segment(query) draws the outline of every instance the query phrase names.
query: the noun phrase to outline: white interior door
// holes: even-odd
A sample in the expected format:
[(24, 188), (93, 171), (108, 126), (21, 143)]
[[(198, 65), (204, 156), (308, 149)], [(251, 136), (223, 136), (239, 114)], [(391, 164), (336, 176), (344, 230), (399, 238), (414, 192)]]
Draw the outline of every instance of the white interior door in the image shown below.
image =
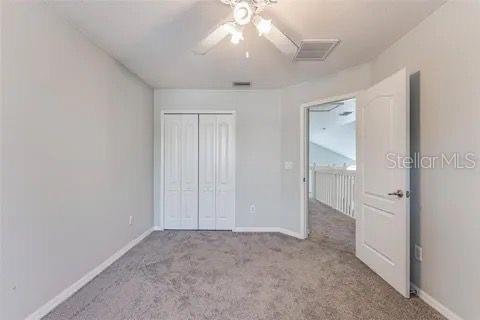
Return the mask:
[(216, 169), (216, 131), (217, 115), (200, 115), (199, 124), (199, 229), (204, 230), (215, 230), (216, 226), (215, 206), (216, 182), (216, 177), (215, 173)]
[(232, 230), (234, 223), (235, 197), (235, 124), (233, 115), (216, 115), (216, 178), (215, 213), (216, 215), (215, 230)]
[(164, 122), (164, 169), (164, 218), (165, 228), (170, 229), (175, 229), (180, 228), (181, 204), (181, 169), (182, 133), (182, 119), (180, 115), (166, 115)]
[(184, 114), (186, 115), (165, 115), (164, 128), (165, 141), (164, 154), (164, 174), (165, 178), (164, 197), (164, 203), (165, 229), (198, 229), (198, 115)]
[(372, 87), (359, 95), (357, 102), (357, 117), (358, 121), (357, 130), (357, 191), (356, 252), (357, 257), (365, 263), (404, 296), (409, 298), (410, 284), (410, 254), (409, 241), (410, 237), (409, 222), (409, 170), (405, 168), (393, 168), (390, 155), (409, 156), (409, 120), (408, 85), (406, 71), (402, 70)]
[(187, 114), (182, 116), (182, 200), (181, 229), (198, 229), (198, 115)]

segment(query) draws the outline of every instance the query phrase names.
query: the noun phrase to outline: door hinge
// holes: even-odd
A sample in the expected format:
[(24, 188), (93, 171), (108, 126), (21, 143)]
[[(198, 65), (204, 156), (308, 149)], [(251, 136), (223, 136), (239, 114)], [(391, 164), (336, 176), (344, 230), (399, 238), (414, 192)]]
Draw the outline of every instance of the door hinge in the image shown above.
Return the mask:
[(405, 194), (406, 198), (410, 198), (411, 193), (409, 192), (411, 191), (406, 191)]
[(303, 181), (304, 182), (306, 182), (306, 178), (304, 176)]

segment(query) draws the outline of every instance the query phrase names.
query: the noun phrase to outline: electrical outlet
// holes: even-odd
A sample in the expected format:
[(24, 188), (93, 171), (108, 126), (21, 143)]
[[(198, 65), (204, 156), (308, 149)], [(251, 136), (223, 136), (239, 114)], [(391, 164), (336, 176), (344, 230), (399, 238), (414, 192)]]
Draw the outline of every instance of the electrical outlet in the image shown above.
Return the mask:
[(284, 164), (284, 169), (287, 170), (292, 170), (294, 165), (293, 162), (289, 161), (285, 161)]
[(415, 243), (414, 250), (414, 256), (417, 261), (420, 262), (423, 260), (423, 251), (422, 247), (416, 244)]
[(132, 225), (133, 223), (133, 216), (129, 216), (129, 225)]
[(255, 204), (251, 204), (249, 208), (249, 212), (252, 214), (255, 214), (256, 212), (256, 208)]

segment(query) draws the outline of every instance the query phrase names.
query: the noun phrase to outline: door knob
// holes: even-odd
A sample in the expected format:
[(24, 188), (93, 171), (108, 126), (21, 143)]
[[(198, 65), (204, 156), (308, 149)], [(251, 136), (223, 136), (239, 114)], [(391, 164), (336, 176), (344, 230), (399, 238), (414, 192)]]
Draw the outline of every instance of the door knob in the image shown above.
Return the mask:
[(397, 198), (401, 198), (405, 195), (404, 194), (402, 190), (397, 190), (397, 191), (389, 193), (387, 194), (389, 195), (393, 195), (399, 197)]

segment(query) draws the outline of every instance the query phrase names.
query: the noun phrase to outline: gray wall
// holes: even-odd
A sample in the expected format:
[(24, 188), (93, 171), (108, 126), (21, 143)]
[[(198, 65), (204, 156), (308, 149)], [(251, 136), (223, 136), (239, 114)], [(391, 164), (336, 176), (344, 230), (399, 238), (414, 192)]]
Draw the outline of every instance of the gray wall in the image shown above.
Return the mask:
[(355, 163), (355, 161), (331, 150), (325, 148), (321, 146), (314, 143), (309, 143), (309, 162), (311, 166), (315, 164), (318, 166), (342, 166), (345, 164), (348, 166)]
[[(280, 164), (281, 144), (280, 97), (279, 91), (271, 90), (155, 90), (155, 108), (162, 109), (190, 109), (237, 110), (236, 121), (236, 227), (275, 227), (279, 226), (280, 210), (281, 162)], [(249, 213), (250, 204), (256, 204), (256, 214)]]
[[(22, 319), (51, 299), (153, 225), (152, 191), (153, 143), (153, 90), (92, 44), (81, 34), (53, 15), (40, 4), (3, 2), (2, 15), (2, 70), (4, 99), (1, 119), (2, 155), (2, 250), (1, 319)], [(134, 215), (134, 226), (128, 226), (129, 215)]]
[[(2, 68), (4, 102), (1, 121), (2, 201), (1, 243), (2, 283), (2, 319), (19, 319), (35, 309), (97, 265), (152, 224), (152, 90), (77, 33), (40, 7), (6, 4), (2, 11)], [(299, 106), (305, 102), (361, 90), (406, 66), (410, 74), (420, 70), (419, 103), (417, 115), (415, 148), (426, 154), (455, 151), (480, 153), (479, 98), (480, 6), (478, 2), (450, 1), (372, 62), (340, 72), (312, 83), (305, 83), (280, 90), (247, 91), (159, 90), (155, 92), (156, 108), (200, 108), (237, 110), (237, 224), (244, 227), (277, 226), (300, 232)], [(471, 195), (480, 188), (480, 170), (433, 169), (417, 171), (413, 179), (412, 218), (413, 241), (423, 245), (424, 259), (422, 263), (413, 262), (412, 280), (435, 299), (465, 319), (477, 319), (479, 314), (480, 271), (480, 200)], [(294, 161), (293, 170), (282, 169), (284, 161)], [(133, 213), (136, 217), (134, 227), (128, 227), (128, 216)], [(248, 214), (248, 205), (257, 204), (257, 214)]]
[[(284, 227), (298, 232), (300, 228), (299, 214), (300, 210), (299, 187), (300, 176), (299, 165), (299, 107), (302, 102), (353, 92), (368, 87), (406, 66), (409, 74), (420, 72), (419, 88), (415, 88), (414, 96), (419, 95), (419, 104), (414, 104), (413, 135), (418, 138), (412, 141), (415, 150), (420, 150), (423, 155), (437, 155), (442, 152), (474, 152), (478, 157), (480, 153), (480, 131), (479, 120), (480, 82), (480, 41), (480, 3), (473, 1), (449, 1), (372, 62), (358, 67), (346, 70), (318, 82), (286, 88), (282, 94), (282, 161), (293, 161), (297, 164), (292, 171), (284, 171), (282, 178), (282, 222)], [(436, 169), (413, 170), (412, 187), (413, 192), (411, 204), (412, 226), (412, 243), (419, 243), (423, 248), (423, 263), (412, 260), (412, 280), (425, 292), (454, 313), (466, 320), (477, 320), (480, 314), (480, 277), (478, 273), (480, 266), (480, 199), (473, 194), (480, 189), (480, 171), (478, 167), (474, 170)]]
[[(378, 57), (372, 64), (373, 82), (378, 81), (405, 66), (410, 74), (420, 71), (420, 87), (414, 88), (419, 96), (419, 104), (413, 105), (415, 118), (413, 129), (418, 141), (413, 141), (414, 147), (424, 155), (434, 155), (444, 152), (474, 153), (480, 157), (480, 71), (480, 1), (450, 1)], [(476, 194), (480, 187), (480, 171), (478, 167), (474, 170), (434, 169), (415, 170), (413, 180), (415, 193), (412, 198), (412, 242), (421, 244), (423, 248), (423, 263), (412, 260), (412, 280), (426, 292), (464, 319), (480, 319), (480, 199)]]
[(302, 103), (310, 102), (317, 99), (326, 98), (345, 94), (349, 94), (367, 87), (370, 85), (370, 65), (366, 64), (357, 67), (351, 68), (325, 78), (317, 82), (307, 83), (286, 88), (281, 91), (281, 117), (282, 121), (281, 140), (281, 156), (282, 162), (288, 161), (292, 161), (294, 165), (292, 170), (283, 170), (281, 182), (281, 213), (280, 226), (295, 232), (300, 232), (300, 184), (301, 180), (300, 167), (300, 107)]

